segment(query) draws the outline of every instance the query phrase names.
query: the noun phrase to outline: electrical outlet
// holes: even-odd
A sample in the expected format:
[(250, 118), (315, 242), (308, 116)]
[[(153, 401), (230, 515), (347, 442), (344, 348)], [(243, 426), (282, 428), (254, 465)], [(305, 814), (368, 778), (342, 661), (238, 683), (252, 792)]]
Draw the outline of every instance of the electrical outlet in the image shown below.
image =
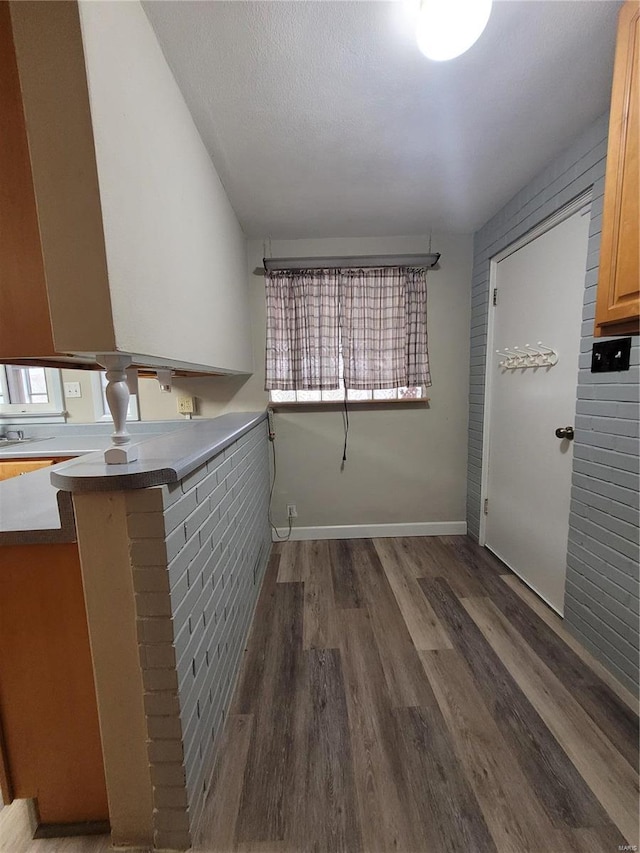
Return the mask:
[(296, 518), (298, 517), (297, 508), (295, 504), (291, 504), (287, 505), (287, 517), (290, 518)]
[(64, 382), (64, 394), (66, 398), (80, 398), (82, 395), (81, 390), (81, 386), (80, 382)]
[(195, 411), (195, 398), (191, 397), (179, 397), (177, 401), (177, 409), (178, 413), (183, 414), (193, 414)]

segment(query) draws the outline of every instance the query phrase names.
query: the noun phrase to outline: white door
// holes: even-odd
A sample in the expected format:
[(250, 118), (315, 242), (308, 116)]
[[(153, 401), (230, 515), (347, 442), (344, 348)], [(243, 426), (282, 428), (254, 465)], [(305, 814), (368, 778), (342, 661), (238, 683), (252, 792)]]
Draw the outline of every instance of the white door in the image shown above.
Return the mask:
[[(563, 614), (573, 445), (569, 439), (556, 437), (555, 429), (573, 426), (575, 407), (589, 223), (588, 205), (496, 263), (494, 282), (497, 290), (493, 321), (492, 355), (488, 360), (488, 465), (485, 481), (485, 544), (559, 613)], [(557, 351), (558, 359), (554, 366), (507, 369), (499, 365), (506, 359), (495, 352), (535, 345), (539, 342)]]

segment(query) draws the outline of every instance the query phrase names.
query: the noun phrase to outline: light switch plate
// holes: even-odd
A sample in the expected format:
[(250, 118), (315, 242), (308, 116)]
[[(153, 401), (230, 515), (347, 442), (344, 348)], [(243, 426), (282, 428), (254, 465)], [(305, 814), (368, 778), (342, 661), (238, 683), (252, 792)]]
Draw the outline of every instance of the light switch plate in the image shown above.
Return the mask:
[(591, 373), (616, 372), (629, 370), (630, 364), (631, 337), (626, 337), (606, 341), (602, 341), (594, 343), (592, 351)]
[(80, 382), (64, 382), (64, 394), (66, 398), (78, 398), (82, 397), (81, 388)]

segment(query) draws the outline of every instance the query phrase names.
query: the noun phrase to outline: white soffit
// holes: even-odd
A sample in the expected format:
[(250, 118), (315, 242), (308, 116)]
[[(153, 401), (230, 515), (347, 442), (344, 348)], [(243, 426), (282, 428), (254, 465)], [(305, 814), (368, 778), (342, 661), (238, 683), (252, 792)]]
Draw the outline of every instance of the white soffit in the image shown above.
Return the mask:
[(608, 110), (619, 1), (607, 0), (496, 0), (485, 34), (465, 55), (445, 63), (430, 62), (417, 50), (406, 2), (314, 2), (219, 0), (149, 0), (143, 4), (246, 234), (279, 238), (407, 234), (438, 230), (470, 233), (485, 222), (592, 121)]

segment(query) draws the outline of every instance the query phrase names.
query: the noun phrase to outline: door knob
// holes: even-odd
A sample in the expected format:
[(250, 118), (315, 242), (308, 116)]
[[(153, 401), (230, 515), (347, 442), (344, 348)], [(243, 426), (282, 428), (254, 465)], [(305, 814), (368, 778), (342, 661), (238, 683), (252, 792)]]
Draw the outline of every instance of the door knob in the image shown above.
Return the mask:
[(557, 438), (563, 439), (565, 438), (570, 441), (574, 439), (574, 429), (571, 425), (563, 428), (558, 428), (554, 431)]

